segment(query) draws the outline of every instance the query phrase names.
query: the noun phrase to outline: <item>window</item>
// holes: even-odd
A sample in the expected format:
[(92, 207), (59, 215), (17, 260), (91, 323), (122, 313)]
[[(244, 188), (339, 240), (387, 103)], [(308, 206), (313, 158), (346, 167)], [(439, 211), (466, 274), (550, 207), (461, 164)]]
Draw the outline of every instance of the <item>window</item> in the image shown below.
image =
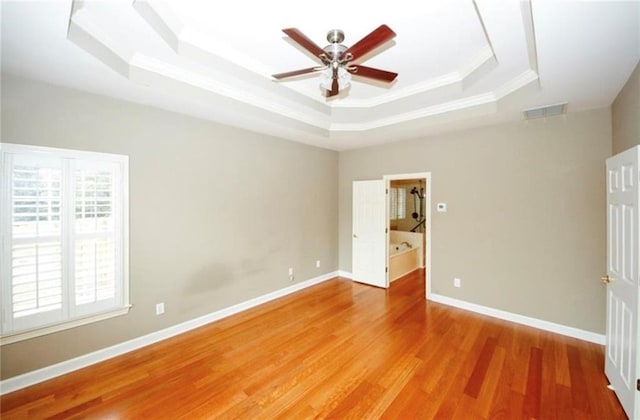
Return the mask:
[(394, 188), (390, 188), (390, 220), (406, 219), (406, 189), (402, 188)]
[(77, 325), (106, 317), (129, 307), (128, 296), (128, 230), (128, 160), (126, 156), (6, 144), (0, 144), (0, 156), (2, 163), (1, 232), (3, 240), (1, 259), (2, 336), (8, 336), (47, 327), (49, 332)]

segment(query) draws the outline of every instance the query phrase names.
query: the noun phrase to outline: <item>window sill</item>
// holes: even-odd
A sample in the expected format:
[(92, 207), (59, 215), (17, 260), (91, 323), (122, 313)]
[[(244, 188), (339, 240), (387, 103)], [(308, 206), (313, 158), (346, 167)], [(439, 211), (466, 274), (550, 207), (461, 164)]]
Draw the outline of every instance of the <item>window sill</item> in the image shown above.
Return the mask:
[(127, 314), (132, 306), (133, 305), (127, 305), (121, 308), (107, 312), (97, 314), (82, 318), (40, 328), (0, 336), (0, 346), (34, 338), (45, 335), (69, 329), (107, 319)]

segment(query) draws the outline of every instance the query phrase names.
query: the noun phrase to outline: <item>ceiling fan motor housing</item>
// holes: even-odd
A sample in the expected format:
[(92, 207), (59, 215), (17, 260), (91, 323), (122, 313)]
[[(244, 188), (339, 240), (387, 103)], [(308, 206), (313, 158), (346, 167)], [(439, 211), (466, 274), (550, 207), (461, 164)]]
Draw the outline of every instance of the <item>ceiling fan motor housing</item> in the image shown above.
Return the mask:
[(344, 40), (344, 31), (337, 29), (332, 29), (327, 33), (326, 40), (331, 43), (324, 47), (323, 50), (331, 62), (341, 60), (343, 54), (348, 48), (340, 43)]
[(327, 34), (327, 41), (333, 44), (334, 43), (340, 44), (344, 39), (344, 33), (342, 30), (338, 29), (331, 29)]
[(331, 60), (339, 60), (342, 56), (342, 55), (347, 49), (347, 47), (341, 44), (336, 43), (332, 43), (324, 47), (323, 49), (327, 55)]

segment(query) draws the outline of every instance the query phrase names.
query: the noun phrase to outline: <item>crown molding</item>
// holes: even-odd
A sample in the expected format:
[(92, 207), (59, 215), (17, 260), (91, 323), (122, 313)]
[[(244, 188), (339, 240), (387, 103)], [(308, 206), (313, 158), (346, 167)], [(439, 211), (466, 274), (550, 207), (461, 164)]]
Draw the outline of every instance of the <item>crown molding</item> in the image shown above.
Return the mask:
[(495, 59), (490, 46), (486, 46), (481, 49), (459, 70), (434, 78), (391, 92), (369, 99), (346, 99), (338, 103), (331, 103), (331, 108), (372, 108), (388, 104), (392, 102), (427, 93), (440, 88), (452, 85), (460, 85), (460, 91), (465, 84), (465, 80), (474, 72), (478, 70), (488, 62)]
[(451, 101), (433, 106), (424, 108), (409, 112), (398, 114), (375, 120), (362, 123), (335, 123), (330, 126), (330, 131), (365, 131), (411, 121), (448, 113), (450, 112), (473, 108), (482, 105), (494, 103), (496, 99), (492, 93), (487, 93)]
[[(112, 69), (135, 83), (169, 89), (194, 97), (212, 94), (207, 100), (230, 99), (247, 115), (264, 119), (267, 114), (274, 124), (323, 137), (331, 137), (332, 132), (361, 132), (446, 115), (452, 118), (495, 112), (497, 101), (538, 79), (537, 71), (527, 69), (492, 91), (465, 96), (429, 106), (411, 107), (410, 100), (417, 104), (424, 103), (430, 93), (443, 88), (452, 87), (451, 93), (457, 96), (489, 70), (488, 64), (497, 60), (489, 43), (477, 51), (459, 70), (368, 100), (345, 100), (338, 103), (325, 103), (310, 99), (307, 95), (277, 84), (264, 75), (265, 68), (222, 43), (213, 42), (198, 32), (184, 25), (161, 0), (137, 1), (133, 5), (138, 14), (145, 20), (159, 37), (177, 53), (213, 67), (204, 74), (144, 54), (131, 51), (129, 47), (112, 39), (106, 31), (95, 24), (90, 11), (83, 7), (83, 2), (74, 2), (67, 35), (68, 39)], [(331, 122), (332, 109), (353, 113), (361, 110), (357, 121), (347, 123)], [(375, 118), (381, 114), (369, 111), (401, 100), (406, 100), (404, 111), (385, 113), (383, 117)]]
[(536, 72), (531, 69), (527, 69), (515, 77), (504, 84), (500, 86), (495, 90), (493, 92), (496, 98), (497, 99), (501, 99), (515, 92), (525, 86), (534, 81), (539, 80), (539, 76)]
[[(182, 23), (165, 3), (160, 0), (143, 1), (135, 0), (134, 7), (138, 13), (149, 25), (177, 54), (197, 60), (202, 60), (204, 54), (210, 55), (208, 61), (215, 66), (233, 64), (254, 77), (267, 78), (271, 80), (271, 76), (264, 76), (271, 74), (274, 70), (251, 58), (201, 32), (195, 28), (189, 27)], [(292, 90), (328, 107), (333, 108), (373, 108), (417, 95), (423, 94), (442, 87), (457, 84), (467, 86), (465, 79), (490, 61), (496, 60), (493, 50), (485, 34), (487, 44), (474, 54), (471, 59), (458, 70), (397, 90), (368, 99), (354, 99), (346, 98), (338, 102), (327, 102), (320, 96), (316, 94), (311, 95), (300, 90)], [(203, 54), (194, 54), (195, 49)], [(173, 32), (169, 36), (166, 32)]]

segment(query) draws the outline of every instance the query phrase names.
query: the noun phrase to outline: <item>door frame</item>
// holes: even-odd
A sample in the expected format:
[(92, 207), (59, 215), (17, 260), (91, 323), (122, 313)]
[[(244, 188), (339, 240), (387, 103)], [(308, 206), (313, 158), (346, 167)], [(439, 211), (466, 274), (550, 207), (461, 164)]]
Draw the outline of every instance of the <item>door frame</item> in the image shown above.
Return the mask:
[[(421, 179), (425, 181), (425, 194), (426, 198), (425, 203), (425, 248), (423, 257), (425, 266), (425, 299), (430, 300), (432, 280), (431, 279), (432, 266), (431, 261), (431, 250), (432, 246), (431, 233), (431, 197), (432, 185), (431, 172), (419, 172), (417, 173), (407, 173), (383, 175), (386, 191), (389, 191), (390, 185), (390, 181), (396, 180)], [(386, 193), (386, 238), (387, 244), (386, 263), (386, 267), (389, 267), (389, 253), (388, 248), (390, 232), (390, 222), (389, 218), (390, 210), (390, 195)], [(389, 285), (389, 273), (387, 269), (386, 278), (387, 288)]]

